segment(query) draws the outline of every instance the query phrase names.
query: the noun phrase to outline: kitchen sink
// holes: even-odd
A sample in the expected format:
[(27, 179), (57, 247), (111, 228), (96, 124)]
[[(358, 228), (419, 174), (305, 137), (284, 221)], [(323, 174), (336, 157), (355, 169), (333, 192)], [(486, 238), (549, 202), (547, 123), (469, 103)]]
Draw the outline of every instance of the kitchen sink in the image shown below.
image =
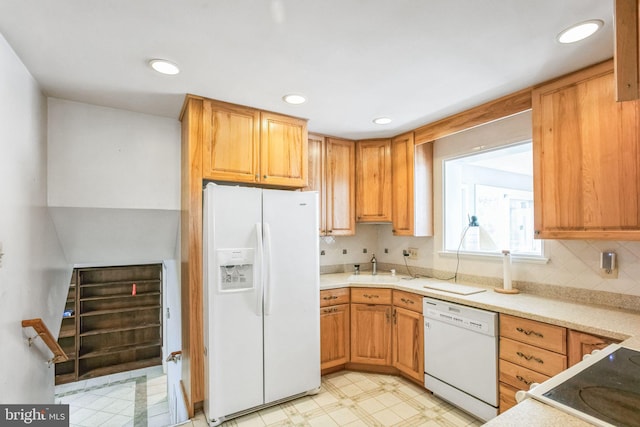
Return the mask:
[(399, 277), (388, 274), (379, 274), (375, 275), (367, 274), (359, 274), (357, 275), (351, 275), (348, 279), (349, 282), (356, 283), (390, 283), (397, 282)]

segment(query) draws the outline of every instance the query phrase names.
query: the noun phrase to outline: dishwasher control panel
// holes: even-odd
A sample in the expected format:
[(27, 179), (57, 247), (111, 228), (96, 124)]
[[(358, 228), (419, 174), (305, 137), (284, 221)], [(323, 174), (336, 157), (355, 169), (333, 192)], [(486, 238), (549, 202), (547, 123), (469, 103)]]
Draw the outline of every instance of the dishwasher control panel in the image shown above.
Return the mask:
[(438, 320), (465, 328), (472, 329), (484, 332), (488, 332), (488, 325), (483, 322), (466, 318), (462, 316), (456, 314), (452, 314), (431, 309), (433, 310), (426, 310), (425, 317)]
[(423, 300), (423, 313), (425, 320), (425, 327), (429, 328), (429, 321), (433, 320), (475, 331), (483, 334), (492, 335), (496, 335), (497, 325), (497, 313), (446, 302), (425, 297)]

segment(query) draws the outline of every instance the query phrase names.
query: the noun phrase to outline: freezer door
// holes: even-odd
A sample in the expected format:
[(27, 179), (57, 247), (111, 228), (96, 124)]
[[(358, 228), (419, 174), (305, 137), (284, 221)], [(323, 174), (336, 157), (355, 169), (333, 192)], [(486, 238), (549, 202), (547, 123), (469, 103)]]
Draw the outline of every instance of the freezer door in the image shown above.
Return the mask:
[(320, 387), (319, 274), (319, 253), (317, 192), (297, 192), (273, 190), (263, 190), (263, 220), (265, 247), (265, 265), (269, 260), (269, 267), (265, 266), (264, 325), (265, 349), (265, 403), (271, 402)]
[[(261, 237), (261, 193), (260, 189), (223, 186), (209, 184), (205, 191), (203, 224), (204, 228), (204, 306), (205, 344), (205, 413), (209, 419), (215, 419), (263, 404), (263, 347), (260, 272), (261, 268), (260, 257), (261, 249), (257, 245)], [(254, 286), (238, 286), (237, 275), (242, 269), (226, 269), (219, 264), (232, 264), (235, 256), (241, 257), (253, 254)], [(225, 279), (228, 271), (233, 278)], [(221, 283), (221, 277), (228, 283)]]

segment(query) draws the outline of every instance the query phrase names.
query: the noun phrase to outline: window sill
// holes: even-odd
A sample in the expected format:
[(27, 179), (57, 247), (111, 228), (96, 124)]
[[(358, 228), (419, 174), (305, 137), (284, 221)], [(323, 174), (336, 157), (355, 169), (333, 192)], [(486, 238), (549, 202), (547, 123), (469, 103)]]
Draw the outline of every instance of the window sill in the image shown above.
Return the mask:
[[(460, 251), (459, 253), (454, 251), (439, 251), (438, 255), (444, 258), (458, 258), (465, 259), (488, 260), (502, 261), (503, 256), (501, 253), (487, 252), (474, 252)], [(548, 264), (549, 258), (533, 255), (525, 255), (511, 254), (512, 263)]]

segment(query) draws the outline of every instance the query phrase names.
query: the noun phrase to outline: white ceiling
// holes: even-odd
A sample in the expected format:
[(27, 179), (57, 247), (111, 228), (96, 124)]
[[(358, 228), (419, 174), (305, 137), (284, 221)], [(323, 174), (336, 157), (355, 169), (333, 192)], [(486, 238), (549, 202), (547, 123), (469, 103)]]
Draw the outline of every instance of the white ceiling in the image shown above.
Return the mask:
[[(48, 96), (177, 118), (186, 92), (306, 118), (312, 131), (354, 139), (392, 136), (529, 86), (603, 60), (613, 56), (613, 0), (152, 0), (0, 0), (0, 30)], [(602, 19), (606, 25), (594, 37), (573, 45), (561, 45), (554, 40), (558, 32), (575, 23), (590, 19)], [(166, 58), (178, 63), (182, 71), (174, 77), (156, 74), (146, 64), (150, 58)], [(308, 102), (298, 106), (285, 105), (280, 98), (290, 92), (306, 94)], [(391, 116), (393, 123), (385, 126), (375, 125), (370, 121), (377, 116)]]

